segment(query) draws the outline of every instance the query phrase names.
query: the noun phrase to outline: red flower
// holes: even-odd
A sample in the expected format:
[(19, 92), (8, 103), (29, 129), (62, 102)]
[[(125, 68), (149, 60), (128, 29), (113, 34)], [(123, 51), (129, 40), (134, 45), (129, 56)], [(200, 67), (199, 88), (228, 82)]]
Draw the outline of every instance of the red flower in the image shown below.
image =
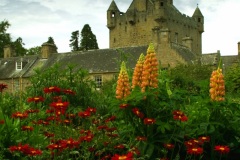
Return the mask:
[(93, 137), (94, 139), (94, 135), (91, 133), (90, 133), (85, 136), (80, 137), (80, 142), (85, 141), (89, 142), (92, 141)]
[(173, 144), (167, 143), (165, 144), (164, 145), (165, 148), (170, 150), (174, 148), (175, 146)]
[(201, 136), (203, 137), (199, 137), (198, 139), (203, 142), (209, 142), (210, 141), (210, 137), (208, 136)]
[(71, 118), (75, 118), (77, 116), (74, 114), (66, 114), (66, 117), (70, 119)]
[(109, 123), (108, 122), (116, 120), (116, 116), (112, 116), (108, 118), (105, 120), (105, 123)]
[(99, 130), (103, 130), (108, 128), (108, 126), (104, 125), (102, 126), (98, 126), (97, 129)]
[(230, 149), (228, 146), (222, 146), (218, 145), (217, 147), (216, 145), (214, 150), (222, 154), (229, 153)]
[(131, 152), (129, 152), (125, 155), (120, 155), (116, 154), (110, 159), (113, 160), (133, 160), (133, 153)]
[(28, 151), (27, 149), (25, 153), (26, 154), (30, 156), (35, 156), (43, 154), (42, 153), (42, 151), (41, 150), (30, 147), (29, 149), (28, 147)]
[(0, 84), (0, 92), (4, 91), (2, 90), (5, 89), (7, 88), (7, 85), (5, 84)]
[(41, 96), (37, 96), (39, 97), (32, 97), (28, 98), (27, 102), (30, 102), (28, 103), (33, 102), (38, 103), (39, 102), (43, 102), (44, 100), (45, 99)]
[(120, 107), (122, 109), (124, 109), (128, 107), (130, 105), (128, 104), (121, 104)]
[(62, 91), (66, 94), (73, 95), (77, 94), (75, 92), (70, 89), (65, 89)]
[(23, 145), (20, 143), (16, 146), (10, 146), (9, 148), (10, 152), (18, 151), (25, 152), (30, 146), (27, 144)]
[(153, 124), (157, 121), (156, 120), (152, 118), (145, 118), (144, 121), (145, 126), (146, 125)]
[(49, 105), (52, 107), (56, 109), (66, 109), (68, 107), (69, 103), (70, 102), (63, 102), (59, 101), (61, 102), (53, 102)]
[(83, 118), (90, 117), (91, 115), (91, 113), (87, 111), (82, 111), (84, 112), (79, 112), (78, 115), (79, 116)]
[(173, 117), (175, 120), (186, 121), (188, 120), (188, 118), (182, 111), (176, 110), (174, 111), (173, 112)]
[(115, 127), (108, 128), (107, 126), (106, 131), (108, 132), (112, 132), (116, 130), (118, 129)]
[(4, 120), (0, 120), (0, 124), (4, 124), (6, 122)]
[(136, 147), (132, 147), (130, 151), (131, 152), (136, 155), (140, 155), (140, 150)]
[(187, 149), (187, 153), (190, 154), (198, 155), (203, 153), (203, 148), (197, 147), (193, 147), (195, 148), (189, 148)]
[(132, 111), (135, 115), (142, 119), (144, 116), (144, 114), (140, 112), (138, 108), (133, 108)]
[(80, 142), (72, 139), (73, 138), (70, 138), (66, 140), (62, 140), (59, 142), (60, 144), (65, 146), (65, 145), (69, 148), (74, 148), (79, 146)]
[(44, 93), (50, 93), (55, 92), (59, 93), (61, 90), (59, 87), (53, 86), (52, 87), (44, 88)]
[(25, 113), (17, 112), (12, 114), (12, 118), (18, 118), (23, 119), (28, 117), (28, 113), (24, 112)]
[(86, 110), (86, 112), (95, 113), (96, 113), (96, 108), (92, 108), (88, 107)]
[(34, 128), (31, 126), (23, 126), (21, 127), (22, 131), (33, 131)]
[(29, 114), (30, 113), (38, 113), (39, 111), (39, 109), (29, 109), (25, 111), (25, 112)]
[(120, 144), (116, 146), (113, 147), (116, 149), (124, 149), (126, 147), (122, 144)]
[(147, 139), (147, 137), (139, 136), (135, 138), (137, 139), (135, 140), (140, 141), (146, 141)]
[(51, 150), (56, 150), (54, 149), (61, 150), (67, 148), (67, 145), (65, 144), (51, 144), (46, 147), (47, 148)]
[(54, 137), (54, 133), (46, 132), (44, 134), (47, 138), (52, 137)]

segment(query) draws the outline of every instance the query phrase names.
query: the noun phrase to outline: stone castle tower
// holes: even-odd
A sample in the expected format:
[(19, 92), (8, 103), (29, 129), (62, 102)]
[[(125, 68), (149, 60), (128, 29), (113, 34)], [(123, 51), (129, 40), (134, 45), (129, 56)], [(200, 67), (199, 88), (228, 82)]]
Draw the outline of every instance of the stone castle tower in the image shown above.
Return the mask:
[(191, 18), (179, 12), (177, 8), (173, 4), (173, 0), (133, 0), (126, 13), (121, 12), (118, 8), (114, 0), (113, 0), (110, 5), (107, 11), (107, 26), (110, 32), (110, 48), (126, 47), (133, 46), (140, 46), (147, 45), (151, 42), (153, 42), (157, 48), (173, 43), (183, 45), (189, 48), (197, 57), (201, 56), (202, 52), (202, 34), (204, 31), (204, 18), (199, 8), (197, 7)]

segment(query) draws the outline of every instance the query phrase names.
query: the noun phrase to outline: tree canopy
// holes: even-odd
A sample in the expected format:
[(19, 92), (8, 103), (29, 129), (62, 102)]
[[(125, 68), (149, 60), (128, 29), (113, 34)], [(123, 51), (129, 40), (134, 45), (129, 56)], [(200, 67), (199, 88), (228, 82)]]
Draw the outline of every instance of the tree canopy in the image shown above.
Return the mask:
[(87, 24), (85, 24), (81, 32), (81, 36), (80, 49), (82, 51), (84, 51), (92, 49), (99, 49), (96, 37), (92, 32), (91, 27)]
[(71, 47), (71, 51), (78, 51), (79, 49), (79, 31), (77, 30), (73, 32), (72, 31), (72, 36), (71, 37), (69, 46)]
[(4, 53), (4, 47), (5, 45), (9, 45), (11, 42), (11, 38), (9, 33), (7, 33), (7, 29), (10, 27), (10, 23), (6, 20), (5, 20), (1, 22), (0, 23), (0, 57), (3, 57)]

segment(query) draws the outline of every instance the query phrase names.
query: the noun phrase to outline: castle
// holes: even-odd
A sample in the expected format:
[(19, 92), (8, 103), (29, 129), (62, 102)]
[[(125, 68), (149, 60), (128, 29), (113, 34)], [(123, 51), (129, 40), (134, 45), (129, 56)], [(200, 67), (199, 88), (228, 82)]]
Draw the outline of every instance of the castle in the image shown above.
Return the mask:
[[(204, 31), (204, 17), (198, 6), (197, 6), (191, 18), (181, 13), (174, 5), (172, 0), (133, 0), (125, 14), (118, 9), (114, 0), (113, 0), (107, 10), (107, 26), (109, 30), (110, 49), (104, 49), (63, 53), (61, 54), (57, 53), (56, 46), (46, 43), (42, 44), (41, 55), (35, 55), (19, 57), (14, 57), (14, 50), (9, 46), (5, 46), (4, 51), (4, 58), (0, 58), (0, 83), (8, 84), (8, 92), (14, 92), (23, 91), (26, 86), (30, 85), (29, 78), (33, 75), (36, 68), (40, 69), (43, 71), (57, 63), (61, 65), (62, 68), (66, 68), (68, 64), (76, 64), (78, 68), (84, 68), (88, 70), (92, 79), (95, 80), (99, 87), (106, 81), (115, 77), (119, 71), (119, 61), (123, 60), (122, 54), (127, 55), (128, 67), (133, 69), (140, 54), (146, 52), (149, 43), (153, 43), (159, 60), (162, 68), (173, 67), (181, 63), (199, 63), (216, 65), (220, 57), (220, 50), (215, 53), (202, 54), (202, 34)], [(237, 62), (238, 56), (224, 56), (222, 59), (226, 67)], [(238, 50), (240, 54), (240, 43), (238, 43)]]

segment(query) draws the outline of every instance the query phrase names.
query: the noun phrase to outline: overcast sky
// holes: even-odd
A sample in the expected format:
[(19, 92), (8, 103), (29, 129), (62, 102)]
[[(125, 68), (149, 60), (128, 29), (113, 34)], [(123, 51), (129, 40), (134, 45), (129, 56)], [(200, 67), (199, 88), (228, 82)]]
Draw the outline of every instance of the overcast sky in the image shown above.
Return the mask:
[[(107, 22), (106, 16), (106, 12), (112, 0), (0, 0), (0, 21), (8, 20), (11, 26), (7, 31), (12, 35), (13, 40), (19, 37), (22, 38), (26, 48), (38, 46), (47, 41), (49, 36), (53, 37), (58, 49), (58, 53), (71, 51), (69, 47), (69, 42), (72, 32), (78, 30), (80, 32), (85, 24), (89, 24), (97, 38), (98, 44), (101, 49), (105, 48), (109, 48), (109, 32), (106, 26)], [(204, 17), (205, 23), (204, 22), (205, 30), (202, 41), (203, 43), (203, 53), (212, 53), (220, 50), (222, 55), (237, 55), (237, 44), (240, 40), (240, 23), (239, 19), (240, 15), (240, 0), (173, 0), (176, 7), (182, 13), (191, 16), (198, 5)], [(133, 0), (115, 0), (116, 3), (121, 12), (125, 12)]]

